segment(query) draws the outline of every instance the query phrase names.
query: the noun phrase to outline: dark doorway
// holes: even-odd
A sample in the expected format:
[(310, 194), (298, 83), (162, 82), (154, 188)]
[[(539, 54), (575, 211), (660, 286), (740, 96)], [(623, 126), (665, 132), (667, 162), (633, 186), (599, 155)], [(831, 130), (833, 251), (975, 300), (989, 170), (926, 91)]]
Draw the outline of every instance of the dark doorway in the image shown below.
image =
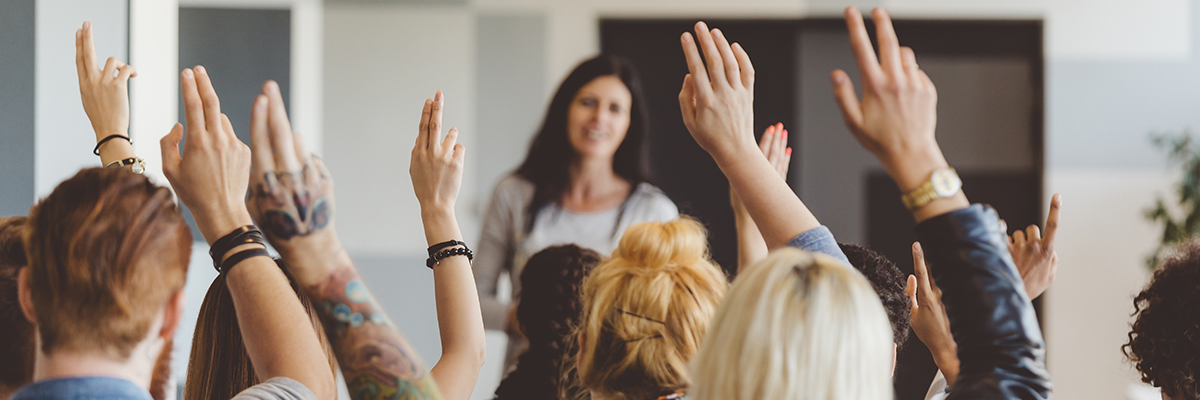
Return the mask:
[[(741, 43), (753, 59), (756, 72), (755, 127), (760, 130), (777, 121), (787, 125), (795, 155), (788, 181), (823, 223), (842, 241), (866, 245), (890, 257), (904, 272), (911, 273), (912, 219), (900, 203), (898, 190), (874, 158), (860, 148), (844, 127), (832, 95), (829, 73), (839, 67), (858, 80), (843, 21), (839, 19), (772, 20), (708, 20), (710, 26), (720, 28), (732, 40)], [(1043, 89), (1042, 22), (1034, 20), (1005, 21), (899, 20), (893, 22), (903, 45), (914, 48), (921, 66), (939, 87), (939, 143), (964, 180), (964, 190), (973, 202), (992, 204), (1013, 229), (1040, 222), (1043, 205)], [(736, 244), (728, 200), (728, 183), (713, 161), (693, 140), (680, 119), (677, 96), (686, 69), (679, 43), (680, 33), (690, 30), (695, 20), (610, 19), (601, 21), (601, 50), (628, 58), (640, 69), (652, 121), (651, 152), (658, 185), (680, 205), (681, 212), (697, 217), (709, 227), (713, 257), (728, 271), (736, 265)], [(895, 376), (897, 399), (923, 399), (936, 368), (925, 346), (912, 334), (900, 353)]]

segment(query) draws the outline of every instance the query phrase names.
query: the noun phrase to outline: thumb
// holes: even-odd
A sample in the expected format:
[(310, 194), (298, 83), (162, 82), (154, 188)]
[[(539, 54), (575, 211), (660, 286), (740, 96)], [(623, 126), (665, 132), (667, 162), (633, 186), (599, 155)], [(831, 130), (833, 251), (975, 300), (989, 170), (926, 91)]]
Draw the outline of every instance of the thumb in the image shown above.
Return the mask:
[(690, 74), (686, 74), (679, 96), (680, 107), (685, 124), (690, 128), (693, 124), (695, 117), (695, 113), (696, 105), (694, 81)]
[(174, 173), (182, 160), (179, 150), (179, 144), (183, 138), (183, 127), (181, 123), (176, 123), (170, 132), (160, 140), (162, 159), (162, 166), (164, 174), (168, 179), (173, 179)]

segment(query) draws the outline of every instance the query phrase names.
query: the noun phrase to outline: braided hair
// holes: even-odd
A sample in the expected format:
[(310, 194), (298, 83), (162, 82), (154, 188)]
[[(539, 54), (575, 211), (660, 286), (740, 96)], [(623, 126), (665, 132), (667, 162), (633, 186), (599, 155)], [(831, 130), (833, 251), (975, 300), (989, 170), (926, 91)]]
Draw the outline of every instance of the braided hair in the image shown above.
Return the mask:
[(594, 251), (573, 245), (563, 245), (544, 249), (529, 259), (520, 277), (522, 290), (520, 294), (516, 314), (520, 329), (529, 342), (527, 350), (518, 357), (516, 368), (503, 379), (495, 393), (497, 399), (557, 400), (560, 380), (574, 380), (569, 376), (563, 376), (564, 358), (576, 352), (571, 334), (582, 309), (579, 293), (582, 280), (592, 268), (600, 262), (601, 256)]

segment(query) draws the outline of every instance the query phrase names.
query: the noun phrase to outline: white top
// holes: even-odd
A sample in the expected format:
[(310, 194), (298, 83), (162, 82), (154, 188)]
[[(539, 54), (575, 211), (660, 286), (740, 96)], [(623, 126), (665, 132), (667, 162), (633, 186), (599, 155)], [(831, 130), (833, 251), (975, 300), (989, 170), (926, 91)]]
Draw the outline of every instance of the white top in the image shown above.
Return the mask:
[[(532, 230), (527, 235), (524, 231), (526, 210), (535, 190), (533, 183), (513, 174), (500, 181), (493, 191), (485, 217), (473, 267), (475, 281), (478, 287), (485, 327), (489, 329), (503, 329), (510, 301), (519, 297), (520, 288), (520, 274), (527, 259), (543, 249), (554, 245), (573, 244), (596, 251), (606, 257), (616, 248), (625, 229), (635, 223), (653, 221), (668, 221), (678, 218), (679, 213), (674, 203), (656, 187), (647, 183), (640, 183), (632, 192), (624, 205), (605, 210), (592, 212), (576, 212), (564, 209), (552, 201), (539, 211)], [(497, 284), (501, 274), (508, 274), (512, 285), (512, 299), (499, 299), (496, 295)]]

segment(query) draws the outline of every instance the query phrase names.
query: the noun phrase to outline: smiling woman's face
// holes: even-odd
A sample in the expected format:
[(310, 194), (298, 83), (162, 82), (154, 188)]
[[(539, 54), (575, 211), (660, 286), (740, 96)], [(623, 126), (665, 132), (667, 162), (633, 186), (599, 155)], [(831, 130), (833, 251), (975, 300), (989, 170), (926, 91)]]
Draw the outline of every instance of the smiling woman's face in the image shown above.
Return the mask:
[(591, 157), (612, 158), (624, 139), (630, 125), (630, 115), (632, 96), (629, 90), (616, 75), (604, 75), (596, 78), (582, 87), (576, 94), (569, 109), (567, 130), (570, 143), (579, 157)]

